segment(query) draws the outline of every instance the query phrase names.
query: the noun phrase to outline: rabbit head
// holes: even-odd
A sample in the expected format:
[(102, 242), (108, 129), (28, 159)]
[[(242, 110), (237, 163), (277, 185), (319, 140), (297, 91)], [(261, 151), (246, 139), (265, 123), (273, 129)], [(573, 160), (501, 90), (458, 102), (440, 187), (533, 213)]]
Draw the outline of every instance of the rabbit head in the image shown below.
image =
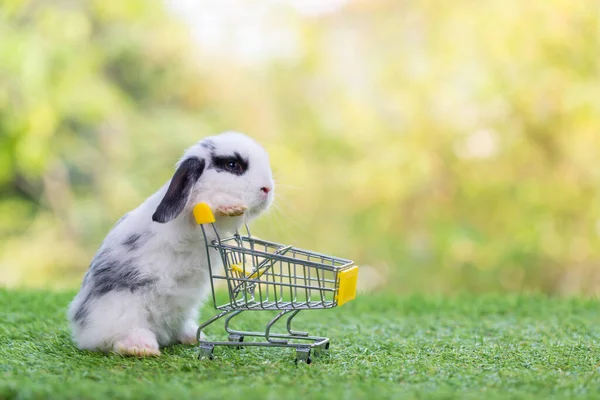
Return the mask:
[(177, 165), (177, 168), (152, 218), (155, 222), (166, 223), (178, 217), (184, 210), (189, 209), (199, 202), (207, 202), (213, 209), (221, 207), (243, 207), (246, 220), (253, 218), (269, 207), (273, 200), (274, 192), (274, 183), (270, 167), (268, 154), (260, 145), (246, 135), (236, 132), (226, 132), (219, 135), (206, 138), (187, 150)]

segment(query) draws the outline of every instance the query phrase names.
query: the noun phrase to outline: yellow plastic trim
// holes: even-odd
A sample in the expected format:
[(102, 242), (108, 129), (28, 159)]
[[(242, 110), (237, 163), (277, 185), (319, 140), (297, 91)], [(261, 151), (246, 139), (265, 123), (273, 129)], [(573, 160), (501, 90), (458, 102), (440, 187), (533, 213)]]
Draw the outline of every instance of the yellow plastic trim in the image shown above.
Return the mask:
[(197, 224), (207, 224), (215, 222), (215, 217), (207, 203), (199, 203), (194, 206), (193, 210), (193, 214)]
[(256, 279), (261, 277), (266, 271), (266, 268), (261, 271), (248, 272), (244, 273), (243, 267), (238, 264), (231, 264), (231, 269), (235, 271), (241, 275), (243, 274), (246, 275), (247, 280), (248, 279)]
[(358, 276), (358, 266), (354, 266), (350, 268), (340, 272), (338, 276), (338, 283), (339, 281), (338, 291), (336, 297), (337, 305), (340, 306), (356, 298), (356, 292)]

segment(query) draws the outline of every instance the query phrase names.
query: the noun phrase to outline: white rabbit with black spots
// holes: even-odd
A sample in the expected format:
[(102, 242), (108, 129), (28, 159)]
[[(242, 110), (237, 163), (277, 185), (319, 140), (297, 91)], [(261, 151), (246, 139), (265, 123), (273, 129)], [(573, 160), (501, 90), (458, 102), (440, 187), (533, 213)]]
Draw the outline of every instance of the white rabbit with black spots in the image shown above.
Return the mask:
[[(249, 137), (236, 132), (225, 133), (204, 139), (188, 149), (178, 164), (172, 179), (135, 209), (124, 216), (107, 235), (85, 275), (81, 289), (71, 304), (68, 313), (76, 343), (80, 349), (114, 351), (125, 355), (146, 356), (160, 355), (160, 347), (176, 343), (192, 344), (196, 342), (198, 309), (206, 298), (210, 287), (206, 249), (201, 231), (193, 219), (192, 207), (199, 202), (206, 202), (215, 213), (217, 229), (223, 234), (235, 232), (241, 225), (265, 211), (273, 201), (274, 185), (268, 156), (265, 150)], [(211, 253), (211, 264), (219, 269), (222, 264), (217, 253)]]

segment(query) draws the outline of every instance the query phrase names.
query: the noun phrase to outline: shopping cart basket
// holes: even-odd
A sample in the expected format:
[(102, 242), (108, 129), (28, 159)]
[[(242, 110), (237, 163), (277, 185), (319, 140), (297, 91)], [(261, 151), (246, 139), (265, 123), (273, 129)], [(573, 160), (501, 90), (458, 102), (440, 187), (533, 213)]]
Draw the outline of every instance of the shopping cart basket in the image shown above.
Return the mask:
[[(315, 310), (331, 308), (355, 299), (358, 269), (352, 261), (313, 252), (252, 237), (249, 228), (245, 226), (247, 235), (236, 234), (227, 238), (221, 238), (215, 224), (214, 214), (206, 203), (199, 203), (194, 208), (194, 217), (201, 228), (205, 240), (214, 308), (220, 312), (199, 326), (197, 334), (200, 350), (199, 358), (212, 359), (215, 346), (247, 346), (289, 347), (296, 349), (296, 362), (311, 363), (311, 350), (329, 348), (330, 338), (312, 335), (307, 332), (292, 330), (292, 320), (303, 310)], [(230, 327), (231, 320), (245, 311), (259, 311), (272, 310), (280, 312), (266, 324), (264, 331), (256, 332), (235, 330)], [(228, 335), (228, 341), (214, 341), (202, 340), (200, 332), (220, 318), (225, 318), (224, 327)], [(223, 304), (218, 303), (215, 289), (220, 283), (226, 286), (229, 301)], [(282, 317), (286, 317), (286, 333), (275, 333), (272, 328)], [(215, 265), (211, 265), (211, 251), (217, 251), (224, 267), (222, 271)], [(259, 341), (244, 341), (244, 337), (263, 338)], [(214, 234), (215, 239), (208, 238)]]

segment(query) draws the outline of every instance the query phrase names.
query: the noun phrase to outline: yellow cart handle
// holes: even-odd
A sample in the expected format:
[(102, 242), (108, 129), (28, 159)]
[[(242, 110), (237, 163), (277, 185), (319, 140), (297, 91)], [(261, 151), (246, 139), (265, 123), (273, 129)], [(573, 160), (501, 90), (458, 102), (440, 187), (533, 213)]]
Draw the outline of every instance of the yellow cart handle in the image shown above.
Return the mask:
[(198, 224), (209, 224), (215, 222), (215, 217), (212, 211), (207, 203), (197, 203), (193, 209), (193, 213), (195, 220)]

